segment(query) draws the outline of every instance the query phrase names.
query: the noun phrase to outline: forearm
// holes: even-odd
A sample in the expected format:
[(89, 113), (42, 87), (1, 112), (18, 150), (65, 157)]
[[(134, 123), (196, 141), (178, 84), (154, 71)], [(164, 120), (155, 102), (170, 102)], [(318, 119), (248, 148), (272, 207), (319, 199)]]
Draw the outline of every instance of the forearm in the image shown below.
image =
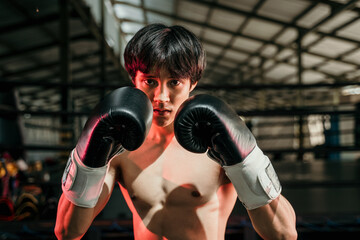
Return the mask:
[(59, 201), (58, 209), (55, 228), (55, 233), (56, 237), (60, 240), (71, 239), (80, 239), (85, 234), (87, 230), (90, 226), (94, 217), (94, 208), (87, 208), (79, 207), (70, 202), (63, 194)]
[(59, 240), (70, 239), (80, 239), (86, 232), (92, 223), (93, 219), (99, 214), (104, 207), (108, 201), (110, 197), (114, 186), (115, 180), (115, 167), (110, 167), (105, 179), (101, 194), (97, 203), (94, 208), (88, 208), (76, 206), (67, 199), (64, 194), (60, 197), (57, 214), (55, 229), (55, 234)]
[(260, 236), (265, 239), (297, 239), (296, 222), (296, 218), (295, 213), (291, 205), (286, 198), (281, 195), (280, 196), (268, 204), (258, 208), (252, 210), (248, 210), (248, 213), (255, 229)]

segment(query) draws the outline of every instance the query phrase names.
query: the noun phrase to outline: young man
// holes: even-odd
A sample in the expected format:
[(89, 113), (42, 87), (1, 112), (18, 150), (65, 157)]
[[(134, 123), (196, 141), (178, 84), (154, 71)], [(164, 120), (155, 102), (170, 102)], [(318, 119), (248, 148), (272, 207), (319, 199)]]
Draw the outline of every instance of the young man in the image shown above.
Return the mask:
[[(280, 194), (281, 188), (278, 184), (275, 172), (270, 169), (271, 164), (258, 148), (252, 135), (238, 118), (220, 116), (222, 123), (207, 121), (206, 126), (213, 124), (219, 129), (214, 136), (208, 136), (208, 131), (198, 131), (201, 136), (200, 142), (210, 145), (208, 154), (194, 153), (199, 151), (186, 140), (195, 136), (188, 136), (186, 127), (182, 127), (183, 121), (198, 126), (193, 117), (193, 111), (198, 112), (197, 107), (205, 104), (216, 115), (231, 115), (216, 108), (227, 109), (216, 99), (187, 99), (199, 80), (205, 67), (205, 54), (196, 36), (181, 26), (168, 27), (160, 24), (153, 24), (141, 29), (128, 44), (125, 51), (125, 66), (133, 81), (135, 89), (117, 90), (105, 100), (89, 119), (71, 156), (63, 178), (63, 194), (60, 199), (55, 230), (58, 239), (80, 239), (85, 233), (95, 217), (105, 206), (110, 196), (115, 183), (118, 182), (124, 197), (133, 215), (134, 239), (210, 239), (219, 240), (224, 238), (227, 221), (236, 201), (237, 196), (243, 201), (255, 229), (264, 239), (296, 239), (295, 214), (291, 204)], [(136, 120), (121, 113), (121, 119), (108, 121), (99, 127), (99, 119), (113, 119), (115, 109), (120, 112), (134, 112)], [(151, 110), (141, 94), (137, 90), (145, 93), (152, 106)], [(234, 151), (227, 153), (223, 145), (230, 145), (235, 146)], [(245, 169), (261, 169), (260, 173), (266, 177), (257, 177), (257, 173)], [(176, 114), (181, 104), (186, 103), (178, 117)], [(123, 117), (132, 124), (119, 124)], [(174, 129), (175, 117), (179, 125)], [(137, 138), (129, 144), (128, 139)], [(118, 130), (117, 134), (112, 133), (113, 129)], [(132, 130), (125, 132), (119, 128)], [(264, 181), (269, 185), (262, 185)], [(122, 146), (125, 150), (119, 150)], [(133, 134), (135, 128), (137, 133)]]

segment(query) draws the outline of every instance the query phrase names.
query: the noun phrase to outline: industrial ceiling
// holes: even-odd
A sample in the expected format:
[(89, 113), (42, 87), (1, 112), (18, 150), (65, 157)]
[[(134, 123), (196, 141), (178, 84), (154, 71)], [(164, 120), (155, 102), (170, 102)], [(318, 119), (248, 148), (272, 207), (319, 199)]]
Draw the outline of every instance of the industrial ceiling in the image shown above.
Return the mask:
[(263, 113), (270, 111), (304, 110), (308, 112), (322, 110), (353, 110), (353, 104), (359, 100), (358, 93), (360, 70), (360, 2), (352, 0), (321, 0), (317, 1), (289, 0), (131, 0), (124, 1), (116, 0), (105, 1), (93, 0), (2, 0), (0, 4), (0, 82), (3, 89), (15, 89), (18, 96), (18, 109), (7, 109), (1, 105), (2, 110), (34, 114), (48, 113), (59, 114), (81, 114), (90, 110), (106, 92), (114, 88), (130, 84), (129, 78), (122, 66), (122, 52), (126, 43), (138, 29), (150, 23), (159, 22), (171, 25), (183, 25), (192, 31), (199, 37), (207, 52), (207, 69), (194, 94), (206, 92), (222, 97), (238, 111), (244, 113)]

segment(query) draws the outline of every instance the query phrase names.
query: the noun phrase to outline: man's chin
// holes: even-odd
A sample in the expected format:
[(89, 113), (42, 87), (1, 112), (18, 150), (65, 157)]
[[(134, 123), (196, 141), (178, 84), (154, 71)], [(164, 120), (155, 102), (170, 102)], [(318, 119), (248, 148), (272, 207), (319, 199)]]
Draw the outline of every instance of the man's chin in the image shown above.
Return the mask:
[(169, 120), (171, 119), (160, 118), (156, 118), (158, 119), (154, 119), (154, 123), (159, 127), (166, 127), (172, 124), (173, 121)]

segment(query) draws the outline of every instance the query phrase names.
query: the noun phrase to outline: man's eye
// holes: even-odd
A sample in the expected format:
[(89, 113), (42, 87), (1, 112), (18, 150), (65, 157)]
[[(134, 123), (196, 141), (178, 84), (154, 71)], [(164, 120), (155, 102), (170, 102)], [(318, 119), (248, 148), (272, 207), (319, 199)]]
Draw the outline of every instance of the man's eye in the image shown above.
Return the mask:
[(156, 82), (154, 79), (145, 79), (144, 81), (146, 85), (153, 86), (157, 83)]
[(176, 80), (171, 80), (170, 82), (171, 86), (176, 86), (180, 84), (180, 81)]

